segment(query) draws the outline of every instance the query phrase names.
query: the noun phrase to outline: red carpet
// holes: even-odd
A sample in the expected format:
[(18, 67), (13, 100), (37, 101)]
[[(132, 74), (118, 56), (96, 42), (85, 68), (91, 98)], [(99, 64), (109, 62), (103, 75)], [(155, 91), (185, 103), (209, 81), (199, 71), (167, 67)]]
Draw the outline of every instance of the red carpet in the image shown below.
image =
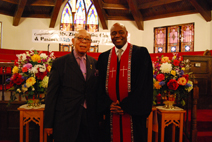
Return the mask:
[[(197, 112), (197, 132), (198, 130), (197, 137), (197, 141), (200, 142), (212, 142), (212, 109), (198, 109)], [(189, 117), (191, 113), (189, 111)], [(189, 118), (190, 120), (190, 117)]]

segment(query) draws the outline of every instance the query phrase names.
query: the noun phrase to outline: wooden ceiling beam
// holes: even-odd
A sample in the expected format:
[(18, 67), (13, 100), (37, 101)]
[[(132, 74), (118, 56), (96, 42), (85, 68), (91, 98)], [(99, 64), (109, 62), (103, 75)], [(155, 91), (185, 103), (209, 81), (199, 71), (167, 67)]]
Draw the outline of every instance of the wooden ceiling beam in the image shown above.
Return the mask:
[(15, 14), (10, 11), (0, 9), (0, 14), (12, 16), (15, 16), (13, 15)]
[(36, 18), (51, 18), (51, 15), (47, 14), (34, 14), (26, 13), (28, 14), (23, 14), (22, 17), (24, 17), (29, 18), (27, 17)]
[(156, 6), (160, 6), (166, 4), (177, 2), (181, 1), (183, 0), (156, 0), (158, 1), (154, 1), (143, 3), (139, 5), (138, 4), (138, 9), (144, 9), (151, 8)]
[(148, 17), (144, 17), (145, 22), (146, 21), (149, 20), (153, 20), (163, 18), (165, 18), (177, 16), (185, 15), (199, 13), (195, 10), (189, 10), (187, 11), (173, 12), (174, 13), (161, 14), (153, 16)]
[(129, 10), (129, 7), (125, 5), (119, 4), (111, 4), (102, 2), (102, 5), (103, 9), (116, 10)]
[[(52, 8), (55, 4), (56, 3), (52, 0), (52, 1), (41, 0), (38, 0), (34, 1), (27, 1), (29, 2), (25, 5), (30, 6), (52, 6)], [(19, 0), (2, 0), (2, 1), (14, 4), (18, 4)]]
[(133, 17), (131, 16), (107, 16), (108, 18), (108, 20), (123, 20), (130, 21), (134, 21)]
[(107, 30), (108, 28), (108, 22), (105, 11), (104, 10), (102, 7), (102, 1), (100, 0), (93, 0), (93, 3), (96, 8), (98, 16), (102, 25), (103, 29)]
[(211, 12), (209, 4), (207, 4), (207, 2), (203, 0), (198, 0), (200, 1), (194, 0), (189, 0), (190, 2), (195, 8), (202, 16), (207, 22), (211, 21)]
[(37, 0), (30, 3), (27, 3), (27, 5), (32, 6), (47, 6), (54, 7), (55, 3), (54, 1), (47, 1), (41, 0)]
[(58, 15), (60, 8), (62, 4), (63, 0), (56, 0), (54, 8), (51, 15), (50, 27), (49, 25), (50, 28), (54, 28)]
[(138, 11), (137, 5), (137, 1), (135, 0), (127, 0), (130, 10), (136, 23), (139, 30), (143, 30), (144, 28), (143, 21), (143, 17), (139, 10)]
[(20, 0), (18, 4), (17, 9), (13, 18), (13, 26), (18, 26), (19, 22), (25, 8), (25, 6), (27, 2), (27, 0)]
[(2, 0), (2, 1), (14, 4), (18, 4), (19, 0)]

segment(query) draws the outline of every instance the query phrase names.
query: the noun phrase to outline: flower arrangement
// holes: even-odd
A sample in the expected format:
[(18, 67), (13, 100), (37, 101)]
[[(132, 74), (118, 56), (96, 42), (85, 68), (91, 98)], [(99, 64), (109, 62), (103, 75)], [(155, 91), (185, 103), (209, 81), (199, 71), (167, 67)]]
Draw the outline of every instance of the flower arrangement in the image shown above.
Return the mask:
[(46, 92), (46, 90), (48, 86), (49, 73), (51, 69), (51, 65), (53, 60), (55, 59), (54, 52), (50, 52), (49, 55), (44, 54), (46, 53), (39, 52), (35, 50), (34, 51), (30, 50), (25, 53), (16, 55), (18, 59), (15, 61), (15, 65), (12, 70), (12, 75), (11, 77), (7, 79), (7, 84), (8, 83), (10, 87), (9, 91), (15, 91), (11, 97), (11, 98), (10, 102), (14, 101), (16, 98), (15, 94), (18, 94), (24, 97), (28, 100), (33, 99), (40, 99), (41, 101), (42, 97), (41, 94)]
[(166, 56), (157, 57), (157, 61), (154, 63), (153, 64), (153, 95), (155, 96), (159, 94), (161, 95), (167, 93), (174, 94), (178, 95), (178, 99), (181, 103), (182, 106), (186, 105), (184, 100), (186, 96), (193, 88), (193, 84), (191, 80), (191, 76), (192, 74), (191, 72), (187, 73), (185, 73), (186, 69), (190, 68), (186, 66), (188, 61), (183, 61), (181, 56), (180, 56), (176, 53), (174, 53), (172, 58), (171, 60)]

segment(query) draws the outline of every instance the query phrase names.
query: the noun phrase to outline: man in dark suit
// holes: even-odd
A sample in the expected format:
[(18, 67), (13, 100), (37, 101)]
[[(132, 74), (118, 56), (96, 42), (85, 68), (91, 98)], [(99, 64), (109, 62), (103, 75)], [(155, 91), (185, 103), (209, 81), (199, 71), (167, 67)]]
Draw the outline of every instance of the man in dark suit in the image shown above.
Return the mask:
[(75, 48), (73, 52), (62, 57), (58, 58), (53, 62), (52, 67), (50, 74), (48, 87), (47, 94), (45, 100), (45, 106), (44, 127), (48, 134), (53, 133), (54, 142), (97, 142), (96, 138), (98, 126), (98, 122), (96, 116), (96, 87), (97, 81), (95, 65), (96, 67), (96, 60), (85, 53), (90, 49), (91, 41), (91, 35), (85, 30), (79, 30), (75, 35), (72, 41)]
[(110, 33), (112, 41), (115, 46), (111, 49), (101, 54), (100, 55), (98, 60), (97, 67), (99, 71), (100, 84), (99, 91), (99, 105), (97, 109), (105, 115), (104, 120), (101, 126), (103, 131), (102, 133), (104, 136), (102, 141), (109, 142), (111, 141), (116, 142), (132, 142), (130, 141), (139, 142), (146, 142), (147, 138), (146, 119), (150, 113), (152, 108), (153, 92), (153, 72), (151, 59), (147, 49), (144, 47), (140, 47), (131, 44), (127, 42), (128, 31), (127, 31), (125, 26), (116, 22), (111, 28)]

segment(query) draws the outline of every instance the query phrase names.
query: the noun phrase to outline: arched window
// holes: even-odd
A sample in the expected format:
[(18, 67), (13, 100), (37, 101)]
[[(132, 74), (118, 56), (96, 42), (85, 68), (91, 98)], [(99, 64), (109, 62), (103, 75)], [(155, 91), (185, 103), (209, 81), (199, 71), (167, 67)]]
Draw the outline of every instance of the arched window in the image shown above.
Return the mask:
[[(99, 30), (99, 26), (98, 17), (96, 9), (91, 0), (74, 0), (69, 0), (66, 4), (62, 12), (60, 30), (65, 31), (76, 31), (80, 29), (85, 29), (90, 32), (98, 32)], [(59, 46), (59, 50), (62, 51), (71, 51), (72, 49), (70, 44), (60, 44)], [(75, 6), (74, 3), (75, 1), (76, 1)]]

